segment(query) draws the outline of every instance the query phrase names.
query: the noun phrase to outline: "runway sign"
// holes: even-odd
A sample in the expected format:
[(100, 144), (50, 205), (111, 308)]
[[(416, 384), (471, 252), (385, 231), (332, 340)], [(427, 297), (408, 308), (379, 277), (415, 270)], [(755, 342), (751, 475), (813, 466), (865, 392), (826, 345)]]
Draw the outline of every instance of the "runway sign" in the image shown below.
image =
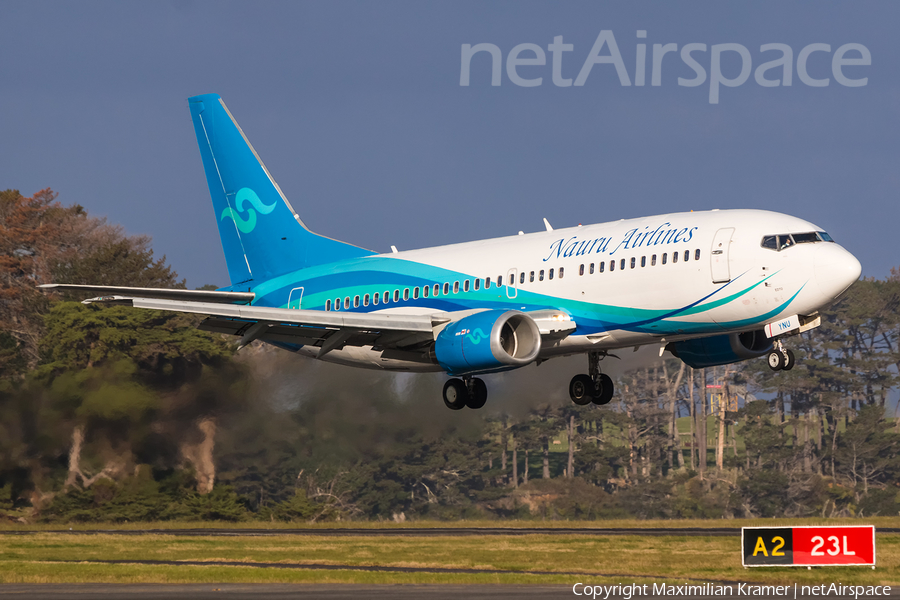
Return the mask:
[(759, 566), (845, 566), (850, 565), (875, 566), (875, 526), (801, 526), (799, 527), (742, 527), (742, 563), (744, 567)]

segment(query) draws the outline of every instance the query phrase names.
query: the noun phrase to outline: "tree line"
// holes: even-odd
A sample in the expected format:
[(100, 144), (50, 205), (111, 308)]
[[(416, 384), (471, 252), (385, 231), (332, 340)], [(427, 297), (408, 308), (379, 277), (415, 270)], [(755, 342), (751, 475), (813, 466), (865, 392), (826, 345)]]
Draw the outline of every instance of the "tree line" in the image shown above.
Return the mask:
[[(896, 515), (900, 510), (900, 422), (894, 418), (900, 359), (900, 272), (882, 280), (861, 280), (822, 315), (822, 326), (788, 341), (798, 358), (792, 371), (771, 372), (761, 359), (695, 371), (670, 356), (617, 376), (618, 395), (609, 406), (578, 406), (535, 387), (519, 392), (513, 402), (488, 403), (484, 410), (449, 413), (439, 402), (440, 378), (351, 370), (306, 360), (256, 343), (236, 354), (234, 340), (195, 329), (201, 317), (112, 306), (82, 305), (77, 297), (41, 293), (35, 286), (51, 282), (166, 287), (185, 287), (165, 258), (154, 257), (149, 237), (131, 235), (76, 206), (63, 206), (50, 189), (27, 197), (6, 189), (0, 199), (0, 518), (24, 521), (131, 521), (177, 519), (314, 521), (348, 519), (542, 518), (546, 519), (687, 518)], [(554, 369), (555, 359), (538, 368), (540, 373)]]

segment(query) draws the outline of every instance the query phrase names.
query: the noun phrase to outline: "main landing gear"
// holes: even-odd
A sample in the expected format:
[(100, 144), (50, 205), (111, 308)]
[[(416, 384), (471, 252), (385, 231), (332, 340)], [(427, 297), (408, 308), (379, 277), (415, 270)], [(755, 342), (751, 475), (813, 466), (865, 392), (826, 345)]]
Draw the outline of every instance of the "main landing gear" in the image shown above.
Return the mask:
[(482, 379), (465, 376), (461, 379), (451, 379), (446, 382), (443, 389), (443, 399), (446, 406), (452, 410), (460, 410), (465, 407), (473, 409), (480, 409), (485, 405), (487, 397), (487, 388)]
[(600, 371), (600, 360), (606, 355), (599, 352), (592, 352), (588, 354), (589, 360), (589, 375), (580, 374), (573, 377), (569, 386), (570, 397), (576, 405), (586, 405), (592, 403), (599, 405), (604, 405), (610, 402), (614, 394), (614, 384), (611, 378)]
[(795, 364), (795, 358), (793, 352), (789, 349), (785, 348), (781, 340), (774, 341), (774, 349), (767, 355), (767, 361), (769, 366), (773, 371), (786, 370), (791, 370)]

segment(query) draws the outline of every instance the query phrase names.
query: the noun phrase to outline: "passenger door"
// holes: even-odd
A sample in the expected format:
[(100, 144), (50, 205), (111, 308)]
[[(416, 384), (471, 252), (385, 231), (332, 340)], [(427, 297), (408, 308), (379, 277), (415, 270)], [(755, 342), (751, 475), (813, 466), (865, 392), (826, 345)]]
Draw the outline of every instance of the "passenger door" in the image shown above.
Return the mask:
[(729, 250), (732, 236), (734, 232), (734, 228), (722, 228), (717, 231), (714, 238), (711, 250), (711, 274), (713, 283), (725, 283), (731, 280), (729, 262)]

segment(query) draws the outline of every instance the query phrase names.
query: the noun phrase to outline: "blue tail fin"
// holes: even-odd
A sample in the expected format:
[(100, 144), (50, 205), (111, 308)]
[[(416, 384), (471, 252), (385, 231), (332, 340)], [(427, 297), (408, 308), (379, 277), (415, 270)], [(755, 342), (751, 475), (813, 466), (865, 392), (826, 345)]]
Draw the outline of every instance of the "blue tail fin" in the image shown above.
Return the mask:
[(220, 235), (233, 288), (247, 288), (278, 275), (309, 266), (369, 255), (374, 252), (317, 235), (307, 229), (284, 196), (220, 97), (216, 93), (189, 98), (190, 110), (217, 219)]

